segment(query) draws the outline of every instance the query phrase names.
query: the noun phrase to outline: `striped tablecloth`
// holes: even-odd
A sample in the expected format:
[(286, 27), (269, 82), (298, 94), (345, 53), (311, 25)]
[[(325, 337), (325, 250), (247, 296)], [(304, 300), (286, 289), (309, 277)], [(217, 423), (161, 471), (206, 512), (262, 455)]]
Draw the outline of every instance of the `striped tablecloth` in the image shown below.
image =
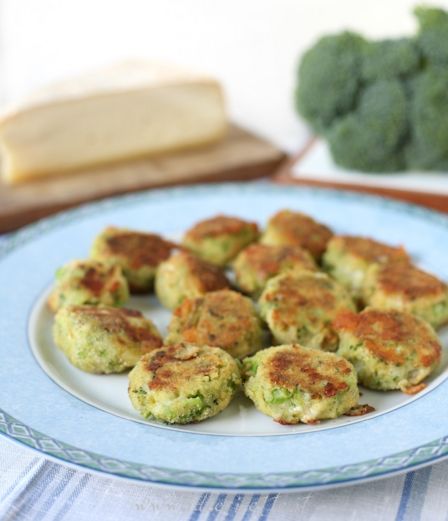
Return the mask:
[(386, 521), (390, 520), (405, 521), (446, 521), (448, 517), (448, 461), (404, 475), (365, 484), (325, 491), (261, 495), (224, 494), (183, 491), (151, 487), (93, 475), (78, 471), (47, 461), (34, 452), (20, 447), (0, 438), (0, 521), (20, 520), (45, 521), (83, 521), (87, 520), (110, 521), (264, 521), (268, 520), (295, 521)]

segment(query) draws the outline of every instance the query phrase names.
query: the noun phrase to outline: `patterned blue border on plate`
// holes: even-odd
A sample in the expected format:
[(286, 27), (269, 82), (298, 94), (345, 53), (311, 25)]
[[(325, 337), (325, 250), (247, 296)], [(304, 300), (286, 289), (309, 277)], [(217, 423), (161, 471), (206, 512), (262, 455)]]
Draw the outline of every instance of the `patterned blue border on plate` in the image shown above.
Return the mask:
[(415, 467), (436, 462), (448, 456), (448, 436), (411, 450), (357, 464), (293, 473), (246, 474), (222, 473), (218, 474), (175, 470), (149, 466), (107, 457), (75, 447), (49, 437), (32, 429), (0, 410), (0, 432), (12, 439), (22, 444), (61, 461), (76, 465), (84, 469), (97, 471), (111, 475), (150, 483), (197, 488), (209, 488), (246, 490), (293, 489), (324, 487), (382, 477), (409, 470)]
[[(85, 469), (99, 471), (112, 476), (118, 476), (150, 483), (191, 487), (219, 488), (252, 490), (257, 489), (294, 489), (320, 487), (354, 482), (370, 478), (385, 476), (439, 460), (448, 456), (448, 435), (408, 450), (358, 463), (296, 472), (242, 473), (222, 473), (193, 471), (165, 468), (109, 457), (68, 444), (46, 435), (14, 418), (4, 410), (0, 409), (0, 432), (9, 438), (49, 456)], [(382, 208), (391, 208), (398, 212), (413, 215), (448, 229), (448, 218), (440, 214), (415, 206), (380, 198), (338, 191), (304, 188), (281, 187), (260, 183), (246, 185), (226, 185), (201, 186), (146, 192), (125, 196), (87, 205), (38, 222), (10, 236), (0, 247), (0, 261), (7, 255), (48, 231), (114, 208), (164, 198), (182, 197), (185, 193), (201, 196), (221, 191), (225, 194), (229, 190), (265, 191), (289, 194), (294, 190), (299, 194), (324, 195), (343, 201), (361, 201)]]

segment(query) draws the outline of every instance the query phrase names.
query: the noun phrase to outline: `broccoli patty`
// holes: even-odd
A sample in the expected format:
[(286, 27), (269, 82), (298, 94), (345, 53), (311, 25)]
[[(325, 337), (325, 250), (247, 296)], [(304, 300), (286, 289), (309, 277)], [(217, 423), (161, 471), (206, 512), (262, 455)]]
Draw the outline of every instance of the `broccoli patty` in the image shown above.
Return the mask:
[(257, 240), (259, 233), (257, 224), (234, 217), (219, 215), (215, 217), (201, 221), (188, 230), (184, 236), (183, 242), (184, 246), (206, 261), (222, 267), (228, 264), (247, 245)]
[(243, 250), (235, 260), (233, 266), (236, 277), (236, 283), (239, 289), (246, 293), (256, 296), (262, 291), (268, 280), (277, 275), (286, 271), (315, 270), (317, 266), (310, 254), (305, 250), (298, 246), (276, 246), (261, 244), (252, 244)]
[(54, 341), (65, 354), (70, 362), (81, 370), (91, 373), (119, 373), (133, 367), (142, 355), (160, 347), (163, 343), (160, 335), (153, 323), (142, 315), (139, 311), (109, 307), (83, 306), (68, 306), (60, 309), (56, 315), (53, 330)]
[(448, 322), (448, 286), (436, 277), (410, 264), (402, 263), (391, 263), (383, 266), (373, 266), (369, 271), (366, 281), (365, 300), (370, 306), (385, 309), (395, 309), (412, 313), (424, 319), (437, 329)]
[(63, 306), (72, 305), (82, 305), (86, 304), (97, 305), (122, 306), (129, 297), (128, 285), (120, 267), (114, 264), (108, 264), (94, 260), (74, 260), (57, 269), (55, 286), (48, 300), (49, 307), (54, 313)]
[(175, 310), (168, 329), (168, 335), (164, 343), (173, 343), (186, 342), (198, 345), (213, 345), (223, 349), (235, 357), (243, 357), (256, 351), (262, 347), (263, 333), (261, 324), (252, 301), (238, 293), (230, 290), (222, 290), (208, 293), (201, 297), (190, 299), (185, 299), (181, 305)]
[(269, 245), (280, 245), (299, 246), (309, 251), (317, 261), (320, 259), (326, 248), (328, 242), (332, 236), (331, 230), (326, 226), (317, 222), (309, 216), (302, 213), (289, 210), (282, 210), (271, 217), (261, 238), (261, 243)]
[(292, 343), (299, 343), (307, 347), (318, 348), (330, 351), (336, 350), (338, 341), (337, 336), (331, 327), (331, 322), (341, 310), (354, 310), (355, 308), (351, 298), (344, 288), (324, 274), (304, 271), (299, 273), (285, 273), (271, 279), (267, 284), (259, 300), (260, 314), (267, 323), (277, 343), (281, 344)]
[(260, 411), (270, 416), (276, 421), (283, 424), (315, 423), (319, 420), (334, 418), (342, 415), (358, 404), (359, 396), (355, 368), (343, 358), (334, 354), (304, 347), (296, 344), (271, 347), (243, 360), (244, 391)]
[(211, 291), (216, 291), (222, 289), (229, 288), (229, 283), (223, 272), (217, 267), (187, 252), (178, 252), (162, 263), (160, 265), (157, 271), (155, 285), (155, 291), (161, 303), (166, 307), (172, 309), (177, 307), (182, 303), (185, 298), (195, 298)]
[(235, 360), (224, 351), (217, 347), (185, 345), (169, 345), (143, 356), (129, 375), (129, 396), (134, 407), (145, 419), (154, 419), (162, 422), (184, 424), (202, 421), (217, 414), (227, 407), (241, 383), (239, 368)]
[(132, 293), (143, 293), (151, 291), (158, 265), (169, 257), (172, 251), (176, 246), (172, 243), (155, 234), (140, 232), (108, 226), (95, 240), (91, 252), (91, 258), (103, 261), (111, 261), (121, 266)]
[(325, 253), (323, 257), (323, 265), (330, 275), (348, 289), (356, 299), (362, 298), (366, 277), (368, 270), (372, 265), (381, 264), (398, 261), (403, 262), (410, 262), (409, 257), (404, 249), (400, 247), (394, 247), (381, 243), (369, 238), (352, 236), (334, 236), (329, 242)]
[(423, 320), (408, 313), (394, 310), (382, 310), (371, 308), (367, 308), (359, 314), (349, 312), (341, 313), (334, 322), (334, 327), (340, 336), (340, 344), (337, 353), (353, 363), (357, 371), (360, 383), (368, 388), (387, 391), (397, 389), (408, 391), (421, 382), (433, 371), (440, 361), (441, 355), (441, 345), (432, 327)]

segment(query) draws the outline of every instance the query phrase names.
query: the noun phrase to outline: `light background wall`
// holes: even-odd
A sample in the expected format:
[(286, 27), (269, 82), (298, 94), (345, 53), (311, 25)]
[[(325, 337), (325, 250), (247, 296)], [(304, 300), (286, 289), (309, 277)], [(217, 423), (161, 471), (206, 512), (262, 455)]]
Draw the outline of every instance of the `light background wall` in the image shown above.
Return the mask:
[[(230, 111), (233, 119), (272, 139), (288, 150), (297, 149), (307, 136), (307, 131), (294, 114), (292, 99), (295, 70), (299, 54), (321, 34), (348, 28), (376, 37), (392, 36), (410, 33), (415, 25), (410, 11), (417, 1), (407, 0), (0, 0), (0, 97), (2, 102), (8, 102), (43, 84), (74, 73), (118, 60), (136, 57), (166, 60), (192, 66), (217, 76), (225, 86)], [(438, 5), (448, 8), (448, 0), (439, 0)]]

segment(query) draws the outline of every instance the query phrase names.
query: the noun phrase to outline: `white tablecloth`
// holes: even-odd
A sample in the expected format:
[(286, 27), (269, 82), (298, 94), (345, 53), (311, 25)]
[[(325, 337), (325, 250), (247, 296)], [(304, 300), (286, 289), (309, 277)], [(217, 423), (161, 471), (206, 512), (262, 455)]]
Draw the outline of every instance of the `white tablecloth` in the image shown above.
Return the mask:
[(84, 521), (88, 520), (109, 521), (265, 521), (269, 520), (292, 521), (389, 521), (446, 521), (448, 512), (448, 462), (444, 462), (396, 477), (354, 486), (324, 491), (282, 494), (256, 495), (224, 494), (171, 490), (130, 483), (73, 470), (46, 460), (33, 451), (19, 447), (4, 439), (0, 439), (0, 521), (23, 520), (42, 521)]

